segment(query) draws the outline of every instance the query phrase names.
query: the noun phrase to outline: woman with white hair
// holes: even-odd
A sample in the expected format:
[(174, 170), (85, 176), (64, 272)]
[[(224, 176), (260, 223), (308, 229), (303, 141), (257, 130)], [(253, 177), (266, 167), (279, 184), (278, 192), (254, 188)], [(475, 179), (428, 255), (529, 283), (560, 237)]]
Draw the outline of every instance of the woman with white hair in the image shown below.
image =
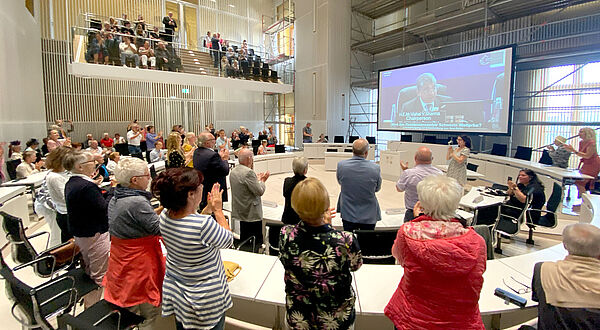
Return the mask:
[(282, 216), (282, 222), (285, 224), (290, 224), (294, 225), (300, 222), (300, 218), (294, 210), (291, 205), (291, 199), (292, 193), (297, 184), (305, 179), (308, 169), (308, 160), (304, 157), (294, 157), (292, 164), (292, 168), (294, 173), (294, 177), (289, 177), (284, 180), (283, 189), (283, 195), (285, 199), (285, 203), (284, 210)]
[(571, 153), (566, 147), (566, 138), (560, 135), (555, 137), (554, 142), (556, 148), (550, 144), (548, 147), (548, 153), (552, 160), (553, 165), (559, 167), (563, 168), (567, 168)]
[(183, 141), (182, 149), (183, 149), (185, 159), (186, 167), (190, 167), (193, 168), (193, 155), (198, 146), (197, 143), (197, 136), (192, 132), (187, 132), (184, 140)]
[(40, 172), (42, 167), (44, 163), (42, 160), (36, 162), (37, 155), (35, 151), (27, 151), (23, 153), (23, 160), (16, 168), (16, 175), (17, 179), (26, 178), (32, 174)]
[(582, 193), (586, 191), (586, 186), (589, 184), (593, 184), (600, 172), (600, 158), (597, 151), (596, 138), (596, 133), (594, 129), (587, 127), (579, 129), (579, 136), (581, 140), (579, 143), (579, 150), (577, 151), (570, 145), (565, 145), (566, 149), (572, 152), (577, 156), (581, 157), (579, 167), (580, 173), (592, 176), (594, 179), (580, 180), (575, 181), (578, 189), (579, 198)]
[[(110, 239), (108, 231), (107, 204), (104, 193), (98, 185), (101, 181), (94, 181), (93, 177), (97, 176), (96, 162), (93, 155), (88, 152), (72, 151), (66, 155), (63, 161), (63, 165), (66, 170), (71, 172), (71, 176), (65, 186), (65, 195), (69, 227), (75, 239), (75, 243), (80, 249), (85, 265), (85, 271), (98, 285), (102, 286), (102, 280), (107, 270), (110, 245)], [(102, 298), (102, 290), (100, 289), (85, 295), (84, 302), (86, 308), (91, 306)]]
[(165, 263), (159, 241), (160, 231), (158, 214), (163, 208), (154, 209), (150, 203), (152, 195), (147, 189), (151, 180), (149, 170), (145, 161), (138, 158), (127, 158), (120, 161), (115, 169), (115, 178), (118, 184), (108, 205), (108, 213), (109, 231), (111, 238), (110, 255), (108, 263), (108, 269), (103, 281), (105, 289), (105, 299), (109, 302), (121, 307), (128, 308), (146, 319), (141, 326), (146, 326), (152, 323), (160, 313), (160, 308), (163, 278), (165, 273)]
[(393, 322), (397, 329), (412, 329), (416, 328), (431, 329), (484, 329), (479, 310), (478, 301), (483, 282), (483, 273), (486, 267), (486, 243), (472, 228), (466, 228), (454, 217), (463, 189), (455, 179), (442, 175), (429, 175), (416, 186), (419, 200), (414, 208), (417, 215), (420, 208), (424, 215), (402, 225), (398, 231), (392, 252), (398, 263), (404, 267), (404, 274), (398, 287), (385, 309), (385, 315)]

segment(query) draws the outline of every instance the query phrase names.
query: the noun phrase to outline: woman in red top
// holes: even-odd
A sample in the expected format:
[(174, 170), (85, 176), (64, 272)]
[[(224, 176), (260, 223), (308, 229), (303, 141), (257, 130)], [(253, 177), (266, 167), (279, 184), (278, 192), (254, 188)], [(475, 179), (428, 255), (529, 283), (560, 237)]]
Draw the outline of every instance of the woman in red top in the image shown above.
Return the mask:
[(484, 329), (478, 304), (486, 263), (486, 243), (472, 228), (466, 228), (454, 218), (463, 190), (456, 180), (443, 175), (429, 175), (416, 186), (419, 200), (415, 206), (415, 215), (421, 210), (424, 214), (402, 225), (398, 231), (392, 252), (398, 263), (404, 267), (404, 274), (398, 287), (384, 311), (398, 329)]
[(596, 142), (596, 133), (592, 128), (586, 127), (579, 130), (579, 136), (581, 140), (579, 143), (579, 151), (577, 151), (570, 145), (565, 145), (565, 149), (570, 151), (581, 157), (579, 167), (580, 173), (592, 176), (595, 179), (579, 180), (575, 182), (578, 189), (578, 197), (580, 197), (582, 192), (586, 192), (586, 184), (594, 182), (600, 171), (600, 157), (598, 156)]

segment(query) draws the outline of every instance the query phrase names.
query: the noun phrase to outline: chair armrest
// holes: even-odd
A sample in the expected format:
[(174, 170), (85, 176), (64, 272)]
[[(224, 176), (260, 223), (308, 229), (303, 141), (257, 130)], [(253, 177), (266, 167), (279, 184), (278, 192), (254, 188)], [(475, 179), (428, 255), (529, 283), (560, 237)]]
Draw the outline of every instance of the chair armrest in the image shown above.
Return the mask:
[(45, 234), (47, 235), (46, 244), (46, 248), (44, 249), (48, 249), (50, 234), (50, 233), (46, 231), (42, 231), (34, 234), (30, 236), (26, 236), (27, 239), (31, 239)]
[(252, 237), (249, 237), (238, 245), (237, 250), (240, 250), (240, 248), (251, 241), (252, 242), (253, 250), (254, 252), (256, 243), (255, 244), (256, 239), (255, 236), (250, 236)]
[(47, 259), (52, 259), (55, 264), (54, 257), (49, 255), (47, 256), (45, 256), (37, 258), (29, 262), (21, 264), (13, 268), (13, 271), (16, 271), (26, 267), (37, 263), (42, 260)]
[[(68, 302), (65, 304), (57, 304), (56, 309), (47, 316), (53, 316), (62, 314), (66, 310), (68, 310), (75, 305), (75, 299), (78, 295), (77, 290), (75, 287), (75, 279), (71, 276), (64, 276), (43, 284), (35, 288), (35, 297), (38, 302), (40, 308), (61, 298), (68, 294)], [(38, 298), (41, 298), (37, 295), (46, 290), (50, 290), (49, 298), (42, 301)], [(63, 282), (68, 282), (65, 289), (60, 290), (64, 286), (60, 285)], [(56, 290), (57, 285), (60, 291), (54, 292), (52, 290)]]
[(522, 208), (521, 207), (517, 207), (512, 205), (505, 204), (501, 204), (501, 208), (504, 207), (512, 208), (513, 209), (522, 210)]
[(98, 325), (111, 316), (115, 314), (119, 315), (118, 316), (118, 320), (116, 329), (120, 329), (121, 315), (120, 311), (115, 309), (106, 314), (93, 324), (94, 327), (98, 326)]

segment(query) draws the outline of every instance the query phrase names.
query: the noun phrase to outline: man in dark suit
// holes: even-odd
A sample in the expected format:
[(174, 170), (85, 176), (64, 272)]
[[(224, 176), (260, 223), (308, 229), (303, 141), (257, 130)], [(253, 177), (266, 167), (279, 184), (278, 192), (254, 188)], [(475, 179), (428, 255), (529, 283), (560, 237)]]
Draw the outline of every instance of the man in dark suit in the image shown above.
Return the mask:
[(174, 41), (173, 40), (174, 31), (177, 27), (177, 23), (176, 23), (175, 19), (172, 18), (173, 14), (172, 12), (168, 12), (168, 16), (165, 16), (162, 21), (164, 25), (165, 35), (165, 41), (170, 42)]
[(229, 174), (229, 163), (228, 165), (229, 154), (228, 149), (223, 148), (218, 153), (214, 151), (215, 139), (213, 135), (208, 132), (204, 132), (199, 135), (198, 139), (199, 147), (194, 151), (193, 160), (194, 168), (202, 172), (204, 177), (202, 197), (202, 201), (200, 205), (200, 209), (204, 208), (207, 204), (207, 193), (210, 192), (214, 183), (219, 183), (223, 191), (222, 200), (228, 201), (227, 192), (226, 176)]
[(338, 200), (337, 209), (343, 223), (343, 227), (345, 231), (352, 231), (357, 229), (372, 230), (376, 227), (376, 222), (381, 220), (381, 213), (377, 198), (375, 194), (381, 189), (382, 180), (380, 170), (380, 166), (366, 159), (369, 151), (369, 145), (367, 141), (361, 138), (354, 141), (352, 146), (353, 154), (353, 158), (340, 161), (337, 165), (337, 180), (341, 187), (341, 191)]
[(216, 34), (213, 34), (212, 38), (211, 39), (211, 50), (214, 62), (214, 67), (218, 69), (220, 62), (220, 41)]
[(415, 121), (419, 120), (419, 117), (430, 117), (432, 118), (427, 120), (438, 120), (441, 122), (445, 122), (445, 112), (440, 108), (443, 102), (451, 101), (453, 99), (448, 96), (438, 95), (437, 86), (437, 81), (434, 75), (430, 73), (422, 73), (417, 79), (416, 85), (417, 89), (417, 97), (402, 104), (401, 108), (400, 115), (396, 117), (396, 121)]

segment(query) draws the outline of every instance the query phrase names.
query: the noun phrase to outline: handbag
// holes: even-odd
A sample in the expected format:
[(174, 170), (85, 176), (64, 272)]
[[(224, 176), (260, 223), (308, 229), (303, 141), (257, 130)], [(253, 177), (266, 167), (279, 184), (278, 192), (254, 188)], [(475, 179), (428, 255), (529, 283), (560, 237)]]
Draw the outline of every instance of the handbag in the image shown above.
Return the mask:
[(223, 261), (223, 265), (225, 270), (225, 274), (227, 278), (227, 282), (231, 282), (239, 273), (242, 269), (240, 265), (234, 262), (228, 261)]

